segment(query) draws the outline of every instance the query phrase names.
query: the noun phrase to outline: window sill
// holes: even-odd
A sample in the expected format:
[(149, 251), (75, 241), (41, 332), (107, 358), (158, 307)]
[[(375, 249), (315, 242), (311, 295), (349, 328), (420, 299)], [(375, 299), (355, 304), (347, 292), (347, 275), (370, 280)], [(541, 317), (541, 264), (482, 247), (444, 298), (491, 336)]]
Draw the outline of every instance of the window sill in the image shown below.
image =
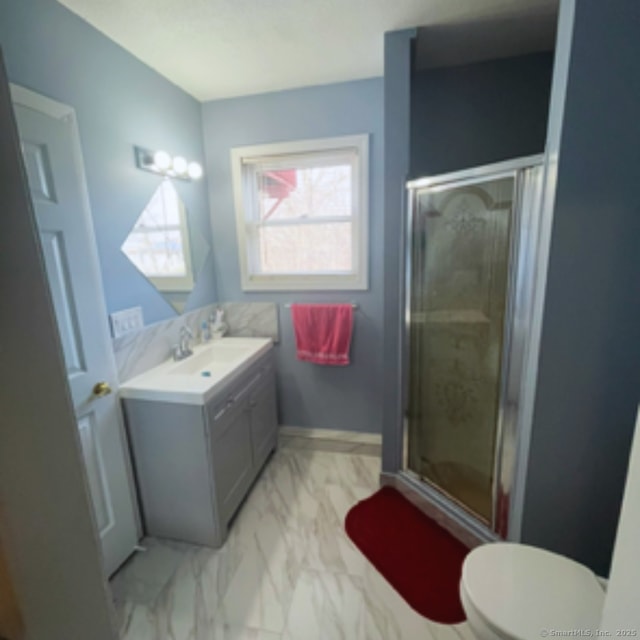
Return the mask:
[(251, 276), (242, 278), (242, 290), (247, 292), (268, 291), (359, 291), (368, 290), (369, 286), (366, 278), (361, 277), (355, 276)]

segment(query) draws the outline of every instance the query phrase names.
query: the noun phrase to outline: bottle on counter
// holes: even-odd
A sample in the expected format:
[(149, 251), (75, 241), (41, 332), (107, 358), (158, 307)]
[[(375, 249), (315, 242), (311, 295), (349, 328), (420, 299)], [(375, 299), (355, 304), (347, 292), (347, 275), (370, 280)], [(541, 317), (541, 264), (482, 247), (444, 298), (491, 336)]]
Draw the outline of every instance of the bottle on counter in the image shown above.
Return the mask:
[(210, 324), (206, 321), (201, 322), (200, 339), (200, 343), (206, 343), (212, 340), (212, 333)]
[(210, 326), (211, 326), (211, 334), (213, 339), (217, 339), (221, 338), (226, 334), (228, 330), (228, 326), (224, 319), (224, 309), (218, 308), (215, 313), (215, 316), (213, 316), (213, 321)]

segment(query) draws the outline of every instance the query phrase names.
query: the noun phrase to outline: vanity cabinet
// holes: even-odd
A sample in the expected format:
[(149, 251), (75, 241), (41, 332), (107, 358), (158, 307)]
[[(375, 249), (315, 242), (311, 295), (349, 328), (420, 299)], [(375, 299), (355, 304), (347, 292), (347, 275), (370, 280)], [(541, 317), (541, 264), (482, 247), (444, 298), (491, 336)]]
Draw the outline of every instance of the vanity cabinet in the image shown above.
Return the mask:
[(134, 461), (134, 466), (146, 534), (216, 547), (224, 543), (229, 523), (277, 443), (277, 418), (275, 372), (272, 349), (244, 372), (227, 383), (204, 405), (185, 404), (152, 400), (124, 399), (123, 403)]

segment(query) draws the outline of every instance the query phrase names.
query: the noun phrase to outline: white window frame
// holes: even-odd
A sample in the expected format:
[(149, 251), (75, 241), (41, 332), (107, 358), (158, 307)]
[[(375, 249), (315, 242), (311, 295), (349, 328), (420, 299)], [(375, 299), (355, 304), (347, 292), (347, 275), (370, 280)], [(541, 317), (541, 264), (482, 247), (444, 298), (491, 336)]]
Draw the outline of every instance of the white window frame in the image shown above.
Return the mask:
[[(369, 232), (369, 134), (356, 135), (262, 145), (238, 147), (231, 149), (231, 158), (241, 281), (243, 291), (368, 290)], [(255, 254), (251, 230), (257, 227), (256, 218), (255, 168), (259, 163), (283, 161), (283, 166), (291, 167), (291, 159), (300, 156), (299, 161), (308, 155), (310, 160), (316, 154), (328, 155), (332, 152), (339, 153), (349, 152), (353, 153), (352, 170), (352, 244), (353, 270), (349, 272), (320, 274), (258, 274), (251, 264)]]

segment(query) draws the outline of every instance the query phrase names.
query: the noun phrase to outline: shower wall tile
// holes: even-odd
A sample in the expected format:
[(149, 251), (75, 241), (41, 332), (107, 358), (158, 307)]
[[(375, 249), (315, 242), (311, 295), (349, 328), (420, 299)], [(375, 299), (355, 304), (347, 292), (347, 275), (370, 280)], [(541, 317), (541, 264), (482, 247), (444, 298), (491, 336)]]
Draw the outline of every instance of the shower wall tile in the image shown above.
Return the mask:
[(232, 337), (271, 337), (275, 342), (279, 339), (277, 309), (275, 303), (243, 303), (230, 302), (214, 305), (209, 305), (166, 321), (151, 325), (139, 331), (121, 336), (112, 342), (118, 376), (121, 383), (158, 365), (170, 357), (173, 345), (177, 344), (179, 340), (180, 328), (186, 324), (199, 339), (201, 325), (219, 306), (225, 310), (225, 318), (229, 328), (228, 335)]

